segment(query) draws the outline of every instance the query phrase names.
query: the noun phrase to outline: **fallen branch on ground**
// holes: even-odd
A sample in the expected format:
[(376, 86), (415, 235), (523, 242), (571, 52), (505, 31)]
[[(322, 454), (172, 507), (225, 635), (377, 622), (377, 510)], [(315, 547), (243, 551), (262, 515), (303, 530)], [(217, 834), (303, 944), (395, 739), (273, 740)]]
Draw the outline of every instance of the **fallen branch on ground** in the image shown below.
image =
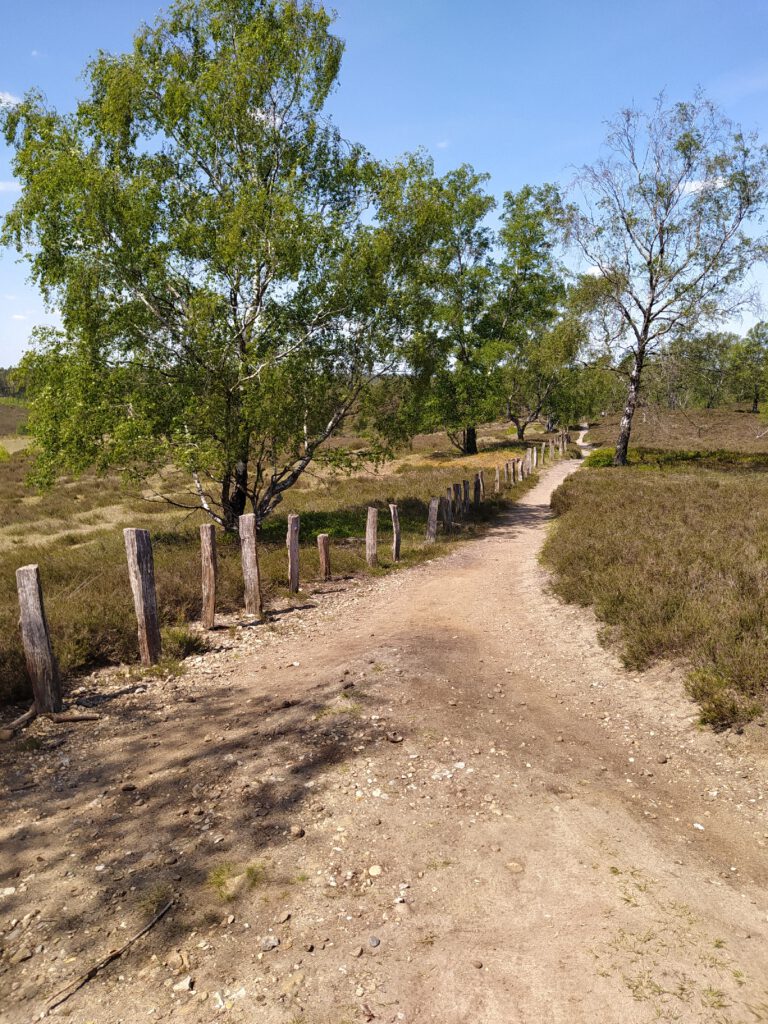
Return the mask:
[(158, 912), (152, 920), (130, 938), (120, 947), (109, 952), (85, 972), (54, 994), (41, 1016), (46, 1016), (68, 999), (107, 965), (120, 956), (136, 941), (153, 927), (168, 911), (173, 905), (175, 901), (171, 900)]
[[(34, 703), (28, 710), (0, 730), (0, 741), (11, 740), (20, 729), (38, 716), (36, 705)], [(100, 715), (88, 712), (83, 713), (67, 711), (59, 713), (45, 713), (42, 717), (46, 717), (55, 722), (60, 723), (91, 721), (99, 720)]]

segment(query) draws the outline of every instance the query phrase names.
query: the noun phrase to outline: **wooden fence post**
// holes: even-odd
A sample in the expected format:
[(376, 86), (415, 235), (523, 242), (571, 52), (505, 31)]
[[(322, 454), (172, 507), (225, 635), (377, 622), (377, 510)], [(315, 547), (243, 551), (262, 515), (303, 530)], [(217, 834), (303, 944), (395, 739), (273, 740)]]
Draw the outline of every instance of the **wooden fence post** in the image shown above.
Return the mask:
[(35, 708), (38, 714), (55, 713), (62, 711), (62, 701), (59, 671), (51, 646), (49, 630), (44, 605), (38, 564), (33, 564), (17, 568), (16, 576), (20, 613), (21, 632), (27, 670), (31, 682)]
[(318, 534), (317, 539), (317, 543), (319, 554), (320, 568), (320, 572), (323, 579), (327, 580), (331, 578), (331, 569), (329, 543), (329, 534)]
[(201, 622), (205, 629), (213, 629), (215, 622), (216, 593), (217, 575), (217, 552), (215, 528), (214, 524), (209, 523), (200, 525), (202, 576), (202, 605)]
[(440, 508), (441, 520), (443, 524), (444, 532), (449, 535), (451, 534), (453, 525), (452, 516), (451, 503), (448, 499), (444, 497), (440, 499)]
[(460, 483), (453, 483), (453, 502), (457, 519), (461, 519), (463, 515), (463, 511), (462, 488)]
[(498, 466), (495, 469), (494, 492), (498, 494), (501, 490), (501, 485), (500, 470)]
[(554, 441), (551, 437), (549, 440), (549, 451), (550, 459), (554, 461), (555, 452), (555, 448)]
[(390, 504), (389, 506), (391, 515), (393, 531), (392, 557), (394, 562), (399, 562), (400, 558), (401, 538), (401, 532), (398, 508), (397, 504)]
[(484, 470), (479, 470), (477, 474), (478, 480), (479, 478), (480, 488), (481, 500), (484, 500), (485, 496)]
[(446, 496), (448, 501), (451, 506), (452, 514), (456, 512), (454, 505), (454, 496), (453, 492), (452, 487), (449, 486), (446, 490)]
[(248, 614), (256, 615), (261, 621), (264, 617), (264, 611), (261, 591), (256, 530), (256, 518), (254, 513), (240, 515), (238, 522), (238, 526), (241, 545), (241, 557), (244, 581), (245, 603), (245, 609)]
[(373, 567), (378, 564), (377, 551), (378, 509), (374, 507), (368, 507), (365, 543), (366, 541), (366, 561), (369, 566)]
[(534, 445), (530, 450), (531, 454), (532, 464), (532, 470), (535, 471), (538, 465), (538, 448)]
[(503, 469), (504, 485), (506, 486), (510, 483), (509, 476), (509, 462), (505, 461), (503, 465)]
[(479, 509), (481, 502), (481, 496), (482, 488), (480, 474), (476, 472), (474, 480), (474, 508)]
[(127, 528), (123, 530), (127, 556), (129, 575), (138, 627), (138, 636), (141, 662), (145, 665), (157, 664), (161, 656), (161, 640), (158, 616), (152, 548), (148, 530)]
[(470, 485), (468, 480), (462, 480), (463, 494), (463, 511), (466, 515), (470, 509)]
[(428, 517), (426, 533), (426, 541), (429, 543), (434, 543), (436, 539), (439, 502), (437, 496), (430, 499), (428, 510)]
[(300, 518), (298, 514), (289, 514), (287, 520), (287, 531), (286, 544), (288, 551), (289, 581), (289, 593), (298, 593), (299, 589), (300, 576), (299, 567), (299, 542)]

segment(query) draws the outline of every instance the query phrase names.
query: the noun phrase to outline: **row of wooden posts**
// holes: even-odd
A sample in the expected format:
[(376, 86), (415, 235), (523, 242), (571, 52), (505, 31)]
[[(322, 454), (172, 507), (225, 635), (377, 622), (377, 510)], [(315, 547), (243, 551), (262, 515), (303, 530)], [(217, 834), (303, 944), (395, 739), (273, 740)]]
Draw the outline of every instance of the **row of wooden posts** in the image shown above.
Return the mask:
[[(34, 697), (34, 706), (38, 714), (61, 712), (62, 705), (61, 685), (45, 613), (39, 566), (34, 564), (21, 567), (16, 572), (22, 640)], [(162, 649), (152, 549), (149, 532), (143, 529), (125, 528), (124, 535), (130, 581), (137, 620), (140, 655), (143, 664), (152, 665), (160, 660)], [(439, 519), (446, 534), (453, 532), (454, 524), (480, 505), (485, 496), (484, 471), (475, 474), (470, 502), (470, 480), (448, 486), (445, 496), (431, 498), (429, 504), (425, 539), (428, 544), (436, 541)], [(264, 614), (258, 555), (256, 516), (246, 513), (238, 519), (246, 612), (263, 620)], [(533, 473), (546, 454), (565, 453), (567, 441), (565, 433), (558, 438), (529, 447), (524, 457), (508, 461), (495, 469), (494, 493), (500, 493), (503, 485), (513, 485)], [(200, 526), (202, 569), (202, 626), (212, 629), (215, 621), (217, 568), (216, 534), (213, 523)], [(299, 589), (299, 514), (289, 514), (287, 536), (289, 591), (295, 594)], [(367, 565), (376, 566), (378, 562), (378, 508), (368, 507), (365, 543)], [(326, 580), (331, 577), (330, 536), (324, 533), (317, 536), (321, 577)], [(393, 529), (392, 558), (396, 563), (400, 557), (401, 535), (398, 506), (392, 502), (389, 506)]]

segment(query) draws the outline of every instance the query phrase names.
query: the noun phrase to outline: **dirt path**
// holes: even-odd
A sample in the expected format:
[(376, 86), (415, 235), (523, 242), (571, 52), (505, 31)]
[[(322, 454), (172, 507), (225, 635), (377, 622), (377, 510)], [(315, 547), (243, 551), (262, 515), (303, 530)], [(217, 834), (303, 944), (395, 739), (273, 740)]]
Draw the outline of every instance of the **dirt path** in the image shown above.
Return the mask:
[(83, 702), (103, 704), (105, 720), (67, 732), (39, 723), (40, 751), (14, 750), (8, 759), (1, 890), (2, 1000), (8, 1022), (31, 1020), (54, 991), (132, 933), (172, 891), (178, 904), (151, 933), (62, 1007), (77, 1024), (164, 1019), (350, 1024), (369, 1020), (443, 1024), (642, 1024), (656, 1020), (729, 1024), (768, 1021), (768, 884), (764, 730), (726, 738), (699, 730), (678, 674), (668, 666), (630, 674), (598, 644), (590, 614), (550, 598), (537, 557), (548, 525), (550, 493), (578, 464), (558, 462), (488, 536), (424, 566), (334, 593), (306, 594), (317, 606), (283, 618), (274, 630), (244, 629), (221, 633), (221, 647), (177, 680), (129, 684), (116, 678), (84, 689)]

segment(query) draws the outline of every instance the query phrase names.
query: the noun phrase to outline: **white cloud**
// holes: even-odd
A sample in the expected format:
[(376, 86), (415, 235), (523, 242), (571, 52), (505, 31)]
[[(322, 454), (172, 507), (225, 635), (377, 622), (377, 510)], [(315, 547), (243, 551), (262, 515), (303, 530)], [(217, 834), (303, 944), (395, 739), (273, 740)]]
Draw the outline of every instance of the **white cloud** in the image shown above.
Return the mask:
[(21, 102), (20, 98), (9, 92), (0, 90), (0, 106), (13, 106)]
[(27, 315), (21, 314), (12, 314), (10, 319), (17, 321), (24, 321), (28, 319)]
[(442, 140), (436, 143), (436, 148), (440, 149), (444, 149), (448, 148), (449, 144), (450, 143), (446, 140)]
[(707, 180), (693, 180), (683, 183), (683, 194), (694, 194), (709, 189), (719, 189), (725, 187), (726, 181), (722, 176)]
[(13, 193), (21, 191), (21, 185), (16, 181), (12, 180), (4, 181), (0, 180), (0, 193)]

